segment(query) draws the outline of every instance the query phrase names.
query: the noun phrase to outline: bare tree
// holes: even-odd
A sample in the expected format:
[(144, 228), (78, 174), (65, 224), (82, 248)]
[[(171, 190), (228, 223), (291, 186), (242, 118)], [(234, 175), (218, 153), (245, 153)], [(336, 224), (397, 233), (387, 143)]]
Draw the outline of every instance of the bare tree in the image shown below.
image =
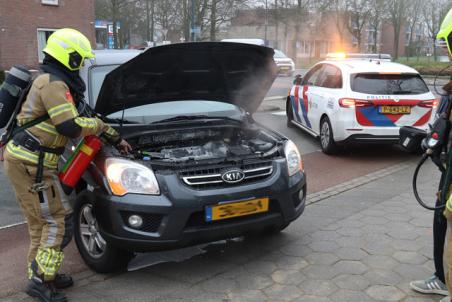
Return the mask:
[(446, 14), (452, 6), (451, 0), (431, 0), (429, 5), (426, 5), (424, 12), (424, 21), (427, 26), (429, 37), (431, 39), (433, 48), (433, 53), (435, 61), (437, 60), (437, 53), (435, 45), (436, 35), (439, 31), (440, 25)]
[(408, 41), (408, 45), (406, 53), (407, 57), (414, 56), (417, 52), (417, 44), (420, 42), (414, 38), (417, 30), (419, 29), (419, 25), (421, 16), (421, 12), (425, 9), (425, 1), (421, 0), (412, 0), (408, 8), (409, 12), (407, 18), (406, 26), (408, 27), (409, 33)]
[(295, 39), (292, 44), (292, 53), (296, 60), (297, 54), (297, 44), (301, 39), (301, 27), (304, 22), (305, 22), (305, 18), (308, 14), (308, 10), (310, 2), (309, 0), (297, 0), (295, 10), (296, 8), (295, 19)]
[(344, 18), (344, 14), (346, 10), (346, 4), (344, 0), (335, 0), (331, 1), (330, 6), (331, 7), (334, 14), (336, 29), (338, 33), (339, 39), (339, 47), (342, 51), (343, 50), (345, 49), (344, 40), (345, 31), (347, 30), (348, 23), (345, 17)]
[(399, 49), (400, 33), (402, 28), (405, 23), (407, 18), (409, 1), (407, 0), (389, 0), (389, 7), (388, 11), (390, 16), (390, 21), (392, 25), (394, 34), (393, 47), (393, 51), (394, 57), (396, 60), (399, 56)]
[(379, 43), (378, 38), (379, 38), (378, 34), (380, 27), (382, 23), (382, 19), (386, 17), (386, 8), (387, 0), (371, 0), (369, 5), (373, 8), (370, 10), (369, 21), (369, 29), (371, 29), (372, 39), (373, 44), (371, 51), (377, 53), (375, 52), (379, 52)]
[[(362, 46), (363, 30), (366, 24), (367, 24), (373, 8), (370, 0), (346, 0), (345, 5), (345, 10), (347, 14), (345, 17), (347, 18), (346, 25), (348, 30), (357, 41), (358, 50), (362, 52)], [(349, 18), (350, 22), (347, 22)]]
[(176, 30), (180, 29), (180, 23), (178, 22), (180, 18), (177, 13), (180, 12), (180, 7), (182, 3), (180, 1), (166, 0), (160, 0), (156, 2), (155, 13), (155, 22), (159, 25), (162, 34), (163, 40), (167, 40), (167, 35), (169, 30)]
[(217, 2), (220, 2), (217, 0), (211, 0), (210, 13), (210, 39), (211, 41), (215, 41), (216, 40), (217, 24)]
[(155, 21), (154, 23), (155, 5), (155, 0), (143, 0), (145, 1), (146, 21), (146, 40), (149, 41), (153, 42), (154, 40), (154, 29)]

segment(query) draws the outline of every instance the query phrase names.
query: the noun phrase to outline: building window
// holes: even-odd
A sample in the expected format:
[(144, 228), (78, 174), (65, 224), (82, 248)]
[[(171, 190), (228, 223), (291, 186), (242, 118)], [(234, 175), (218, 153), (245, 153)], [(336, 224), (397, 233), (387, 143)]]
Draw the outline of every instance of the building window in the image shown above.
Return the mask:
[(41, 4), (46, 5), (51, 5), (58, 6), (59, 3), (58, 2), (60, 1), (56, 0), (41, 0)]
[(38, 54), (39, 62), (42, 63), (44, 58), (43, 49), (46, 47), (47, 41), (49, 37), (56, 29), (38, 29), (37, 32), (38, 50)]

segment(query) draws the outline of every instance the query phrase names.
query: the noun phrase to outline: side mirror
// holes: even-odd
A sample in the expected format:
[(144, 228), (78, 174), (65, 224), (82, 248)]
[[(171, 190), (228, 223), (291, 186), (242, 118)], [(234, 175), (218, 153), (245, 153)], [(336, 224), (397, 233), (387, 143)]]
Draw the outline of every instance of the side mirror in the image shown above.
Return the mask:
[(297, 75), (296, 75), (293, 81), (293, 84), (296, 85), (301, 85), (303, 79), (301, 75), (299, 74)]

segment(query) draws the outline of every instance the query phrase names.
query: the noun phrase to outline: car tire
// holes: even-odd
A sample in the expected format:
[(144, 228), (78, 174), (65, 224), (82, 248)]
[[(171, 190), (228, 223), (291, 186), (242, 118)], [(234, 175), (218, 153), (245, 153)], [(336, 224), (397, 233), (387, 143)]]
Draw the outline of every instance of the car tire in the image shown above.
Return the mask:
[(99, 232), (99, 228), (93, 210), (93, 203), (87, 200), (83, 194), (77, 197), (74, 208), (75, 224), (74, 237), (78, 250), (84, 261), (89, 267), (98, 273), (109, 273), (125, 271), (129, 262), (133, 258), (134, 254), (131, 252), (123, 250), (111, 245), (103, 239)]
[(328, 117), (323, 117), (320, 123), (320, 142), (322, 150), (325, 154), (330, 154), (328, 155), (336, 154), (338, 151), (338, 147), (335, 141), (334, 142), (333, 130), (330, 122)]
[(286, 118), (287, 116), (286, 124), (288, 128), (294, 128), (294, 125), (292, 124), (293, 116), (293, 111), (290, 105), (290, 98), (287, 98), (286, 107)]

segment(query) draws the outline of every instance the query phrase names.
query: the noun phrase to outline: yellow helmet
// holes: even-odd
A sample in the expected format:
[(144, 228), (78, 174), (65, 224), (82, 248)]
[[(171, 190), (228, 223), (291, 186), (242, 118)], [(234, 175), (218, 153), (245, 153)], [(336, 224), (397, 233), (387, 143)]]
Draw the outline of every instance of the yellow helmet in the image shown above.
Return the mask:
[(446, 44), (448, 48), (449, 55), (452, 56), (452, 8), (451, 8), (445, 17), (442, 23), (439, 31), (437, 35), (437, 39), (440, 40), (445, 40)]
[(94, 58), (95, 56), (93, 52), (88, 38), (78, 31), (73, 29), (64, 28), (58, 30), (51, 34), (43, 51), (45, 53), (51, 56), (72, 71), (79, 70), (83, 65), (85, 58)]

